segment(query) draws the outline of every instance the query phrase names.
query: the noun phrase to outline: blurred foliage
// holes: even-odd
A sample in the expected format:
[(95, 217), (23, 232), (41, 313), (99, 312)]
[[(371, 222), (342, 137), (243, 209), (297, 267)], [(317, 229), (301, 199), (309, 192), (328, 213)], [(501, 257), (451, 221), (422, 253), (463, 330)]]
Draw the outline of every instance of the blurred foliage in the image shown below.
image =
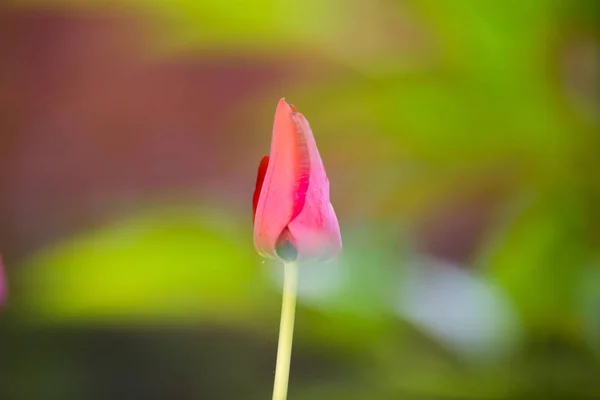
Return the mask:
[[(598, 68), (600, 9), (595, 1), (392, 1), (342, 0), (290, 2), (263, 0), (253, 2), (130, 0), (119, 3), (118, 9), (143, 13), (154, 25), (148, 36), (160, 57), (177, 59), (182, 53), (210, 57), (242, 54), (265, 59), (301, 58), (297, 71), (312, 70), (307, 79), (285, 86), (285, 92), (310, 120), (330, 175), (334, 205), (340, 211), (345, 250), (339, 264), (303, 270), (295, 354), (317, 352), (316, 359), (292, 372), (292, 399), (393, 399), (414, 393), (435, 398), (553, 398), (587, 398), (600, 395), (598, 355), (600, 348), (600, 236), (598, 231), (600, 186), (596, 173), (600, 156), (598, 98), (600, 73), (598, 69), (569, 70), (570, 49), (588, 42)], [(276, 290), (277, 267), (261, 263), (253, 251), (249, 216), (201, 205), (199, 209), (170, 204), (123, 217), (101, 229), (85, 232), (33, 254), (13, 276), (14, 294), (6, 321), (54, 327), (91, 324), (136, 327), (141, 323), (216, 326), (275, 341), (279, 297)], [(422, 218), (454, 198), (479, 190), (491, 193), (497, 199), (493, 217), (473, 255), (455, 266), (484, 287), (493, 285), (509, 299), (502, 303), (523, 329), (513, 332), (516, 344), (497, 357), (481, 362), (438, 338), (434, 324), (421, 326), (398, 309), (398, 293), (406, 289), (406, 270), (422, 261), (412, 229)], [(270, 130), (270, 109), (281, 94), (269, 88), (238, 114), (248, 112), (258, 133)], [(18, 0), (14, 6), (72, 8), (115, 7), (113, 2)], [(435, 310), (448, 302), (464, 309), (479, 301), (475, 294), (460, 301), (455, 286), (448, 286), (448, 298), (430, 299)], [(474, 309), (465, 322), (459, 316), (439, 315), (467, 332), (487, 310)], [(266, 397), (270, 364), (265, 362), (266, 375), (242, 386)], [(227, 356), (233, 365), (241, 361), (227, 350), (239, 338), (219, 343), (210, 357)], [(306, 377), (312, 367), (327, 364), (328, 359), (335, 365), (316, 378)], [(241, 368), (227, 374), (223, 382), (245, 373)], [(587, 79), (588, 85), (573, 87), (573, 79)], [(206, 348), (190, 349), (199, 360)], [(209, 372), (211, 363), (192, 362)], [(186, 350), (165, 344), (165, 352)], [(150, 379), (156, 371), (137, 378)], [(275, 352), (274, 345), (260, 351)]]
[[(20, 305), (27, 306), (30, 312), (53, 317), (89, 318), (93, 319), (105, 316), (131, 318), (131, 316), (173, 317), (177, 318), (194, 316), (225, 321), (236, 315), (250, 323), (260, 308), (256, 294), (265, 289), (247, 260), (256, 257), (248, 243), (231, 236), (231, 228), (227, 228), (228, 218), (217, 211), (205, 213), (173, 211), (155, 211), (78, 237), (63, 246), (46, 251), (31, 260), (31, 267), (27, 268), (28, 295)], [(213, 304), (220, 304), (216, 310)]]

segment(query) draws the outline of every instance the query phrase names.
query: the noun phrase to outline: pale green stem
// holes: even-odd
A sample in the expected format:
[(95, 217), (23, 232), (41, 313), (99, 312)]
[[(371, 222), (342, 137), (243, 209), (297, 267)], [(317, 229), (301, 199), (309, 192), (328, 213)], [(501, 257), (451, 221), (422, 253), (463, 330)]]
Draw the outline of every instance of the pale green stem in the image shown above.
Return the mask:
[(281, 314), (280, 326), (276, 365), (273, 395), (272, 400), (286, 400), (289, 376), (292, 347), (296, 301), (297, 284), (298, 274), (298, 265), (294, 262), (284, 264), (284, 279)]

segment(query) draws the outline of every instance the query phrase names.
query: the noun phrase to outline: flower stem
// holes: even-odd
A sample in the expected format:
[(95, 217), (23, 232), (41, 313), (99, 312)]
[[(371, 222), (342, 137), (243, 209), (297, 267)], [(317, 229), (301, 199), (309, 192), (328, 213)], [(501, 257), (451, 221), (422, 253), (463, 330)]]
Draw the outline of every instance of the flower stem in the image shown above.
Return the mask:
[(284, 263), (284, 282), (280, 326), (276, 366), (273, 394), (272, 400), (286, 400), (289, 376), (293, 336), (296, 301), (298, 270), (298, 265), (294, 262)]

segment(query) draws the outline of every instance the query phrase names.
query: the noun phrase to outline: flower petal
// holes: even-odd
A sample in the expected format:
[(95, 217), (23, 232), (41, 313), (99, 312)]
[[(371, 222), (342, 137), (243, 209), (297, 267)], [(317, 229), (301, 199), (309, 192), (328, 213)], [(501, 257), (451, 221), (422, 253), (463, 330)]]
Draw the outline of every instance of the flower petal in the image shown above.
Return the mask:
[[(309, 184), (310, 168), (310, 157), (305, 138), (292, 116), (294, 111), (282, 98), (279, 102), (276, 111), (269, 160), (256, 208), (254, 231), (254, 241), (257, 251), (262, 255), (267, 257), (278, 258), (276, 251), (277, 241), (291, 220), (297, 217), (304, 207)], [(295, 240), (291, 237), (292, 245)]]
[(255, 190), (253, 196), (253, 223), (255, 219), (257, 206), (267, 169), (269, 161), (269, 156), (264, 156), (260, 161), (257, 174), (257, 178), (255, 186)]
[(295, 241), (300, 260), (306, 260), (325, 261), (333, 258), (338, 255), (342, 247), (341, 233), (335, 212), (330, 202), (330, 193), (329, 182), (311, 129), (305, 117), (299, 113), (293, 113), (293, 118), (305, 141), (309, 157), (310, 171), (308, 180), (309, 184), (305, 194), (305, 201), (304, 206), (298, 216), (289, 223), (288, 228)]

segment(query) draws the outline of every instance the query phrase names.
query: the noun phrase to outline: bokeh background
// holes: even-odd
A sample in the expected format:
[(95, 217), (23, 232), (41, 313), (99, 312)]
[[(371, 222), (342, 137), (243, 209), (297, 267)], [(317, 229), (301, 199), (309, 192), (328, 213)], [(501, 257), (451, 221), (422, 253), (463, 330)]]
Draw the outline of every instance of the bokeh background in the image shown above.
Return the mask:
[(458, 0), (258, 0), (251, 2), (212, 0), (78, 1), (4, 0), (0, 5), (0, 246), (10, 294), (0, 316), (0, 399), (117, 399), (270, 399), (280, 311), (280, 267), (261, 260), (253, 251), (251, 205), (258, 161), (268, 152), (275, 105), (283, 95), (308, 117), (331, 181), (331, 197), (340, 221), (345, 249), (338, 263), (302, 268), (289, 398), (296, 400), (480, 399), (600, 399), (600, 7), (595, 0), (478, 1)]

